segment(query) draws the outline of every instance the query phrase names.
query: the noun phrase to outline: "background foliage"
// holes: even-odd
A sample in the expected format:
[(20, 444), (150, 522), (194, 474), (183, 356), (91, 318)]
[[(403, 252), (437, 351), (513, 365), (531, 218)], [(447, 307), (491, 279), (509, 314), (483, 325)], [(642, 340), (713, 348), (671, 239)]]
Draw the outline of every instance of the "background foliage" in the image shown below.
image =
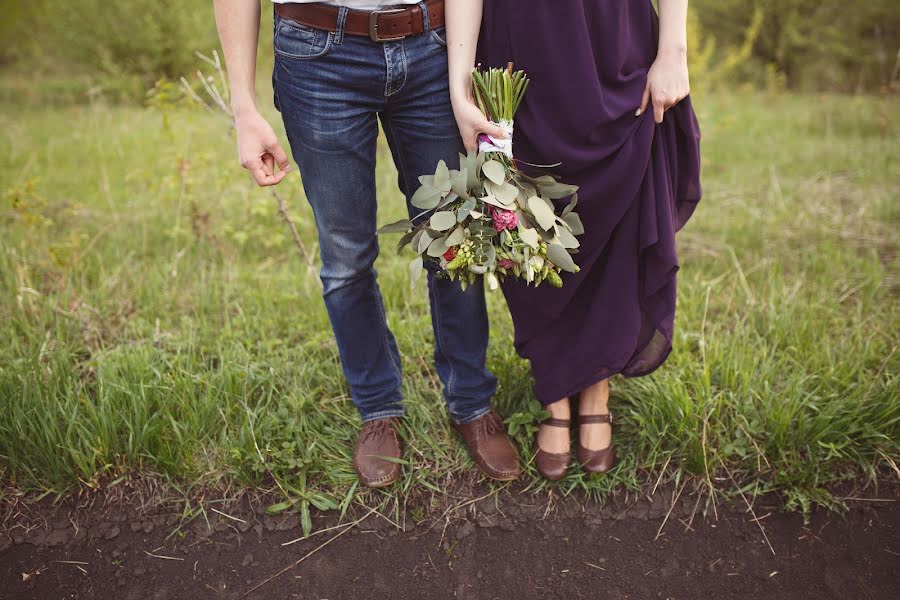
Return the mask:
[[(699, 89), (735, 83), (809, 91), (833, 91), (848, 92), (883, 89), (896, 79), (900, 46), (900, 8), (895, 0), (872, 0), (850, 3), (834, 0), (691, 0), (690, 54), (693, 80)], [(71, 84), (73, 72), (83, 75), (73, 92), (100, 85), (114, 96), (138, 97), (157, 79), (178, 77), (196, 66), (195, 50), (208, 52), (217, 45), (211, 0), (155, 0), (148, 2), (110, 2), (103, 0), (0, 0), (0, 68), (65, 75)], [(261, 35), (261, 52), (265, 62), (270, 53), (267, 36)], [(264, 2), (263, 30), (268, 29), (269, 2)]]

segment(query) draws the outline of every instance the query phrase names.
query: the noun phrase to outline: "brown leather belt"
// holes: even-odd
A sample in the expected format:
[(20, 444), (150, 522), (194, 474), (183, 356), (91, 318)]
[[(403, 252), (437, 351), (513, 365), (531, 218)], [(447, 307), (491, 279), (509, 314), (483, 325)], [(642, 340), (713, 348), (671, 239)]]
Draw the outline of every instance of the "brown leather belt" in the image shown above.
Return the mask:
[[(418, 5), (412, 5), (408, 8), (389, 9), (372, 11), (348, 10), (344, 26), (344, 34), (366, 36), (377, 42), (393, 41), (421, 34), (425, 32), (422, 8)], [(283, 18), (314, 28), (336, 33), (338, 27), (339, 7), (321, 3), (275, 3), (275, 12)], [(444, 0), (426, 0), (430, 29), (435, 29), (444, 25)]]

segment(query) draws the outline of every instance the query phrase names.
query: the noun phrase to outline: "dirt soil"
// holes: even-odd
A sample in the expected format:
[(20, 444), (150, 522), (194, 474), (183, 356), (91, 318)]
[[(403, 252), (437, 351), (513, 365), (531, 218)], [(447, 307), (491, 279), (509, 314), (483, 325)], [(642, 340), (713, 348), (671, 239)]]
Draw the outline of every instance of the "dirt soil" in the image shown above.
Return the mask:
[(6, 534), (0, 534), (0, 599), (221, 599), (480, 599), (708, 599), (894, 599), (900, 586), (900, 494), (883, 492), (879, 498), (849, 500), (846, 514), (817, 511), (805, 526), (801, 515), (779, 513), (775, 502), (757, 501), (752, 515), (742, 506), (718, 507), (717, 514), (700, 515), (695, 499), (659, 494), (652, 498), (613, 499), (601, 509), (594, 503), (517, 494), (460, 502), (443, 520), (416, 524), (408, 514), (393, 523), (376, 513), (361, 513), (338, 527), (335, 514), (314, 514), (315, 528), (335, 527), (293, 544), (283, 545), (301, 536), (297, 515), (272, 516), (245, 499), (234, 505), (207, 504), (206, 515), (186, 524), (172, 508), (144, 508), (113, 503), (88, 509), (64, 503), (52, 506), (46, 501), (7, 513)]

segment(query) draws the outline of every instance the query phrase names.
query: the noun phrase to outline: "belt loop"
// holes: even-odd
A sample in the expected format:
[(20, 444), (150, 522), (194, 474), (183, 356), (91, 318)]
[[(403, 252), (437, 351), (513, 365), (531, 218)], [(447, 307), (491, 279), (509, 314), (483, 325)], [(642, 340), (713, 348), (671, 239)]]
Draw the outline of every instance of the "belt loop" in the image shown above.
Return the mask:
[(335, 44), (339, 45), (343, 43), (344, 32), (346, 21), (349, 10), (346, 6), (340, 6), (338, 12), (338, 16), (334, 41)]
[(423, 33), (428, 33), (430, 30), (430, 16), (428, 10), (427, 4), (424, 0), (417, 3), (422, 12), (423, 18)]

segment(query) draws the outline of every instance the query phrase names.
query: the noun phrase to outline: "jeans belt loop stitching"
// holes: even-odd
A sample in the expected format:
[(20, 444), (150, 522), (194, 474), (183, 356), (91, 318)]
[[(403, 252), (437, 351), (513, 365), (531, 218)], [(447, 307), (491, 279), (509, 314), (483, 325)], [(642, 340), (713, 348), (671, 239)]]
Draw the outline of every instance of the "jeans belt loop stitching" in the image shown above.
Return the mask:
[(423, 20), (423, 35), (428, 34), (431, 29), (430, 16), (426, 1), (422, 0), (418, 4), (421, 8)]
[(349, 10), (346, 6), (340, 6), (339, 9), (336, 27), (334, 43), (340, 46), (343, 42), (346, 20)]

